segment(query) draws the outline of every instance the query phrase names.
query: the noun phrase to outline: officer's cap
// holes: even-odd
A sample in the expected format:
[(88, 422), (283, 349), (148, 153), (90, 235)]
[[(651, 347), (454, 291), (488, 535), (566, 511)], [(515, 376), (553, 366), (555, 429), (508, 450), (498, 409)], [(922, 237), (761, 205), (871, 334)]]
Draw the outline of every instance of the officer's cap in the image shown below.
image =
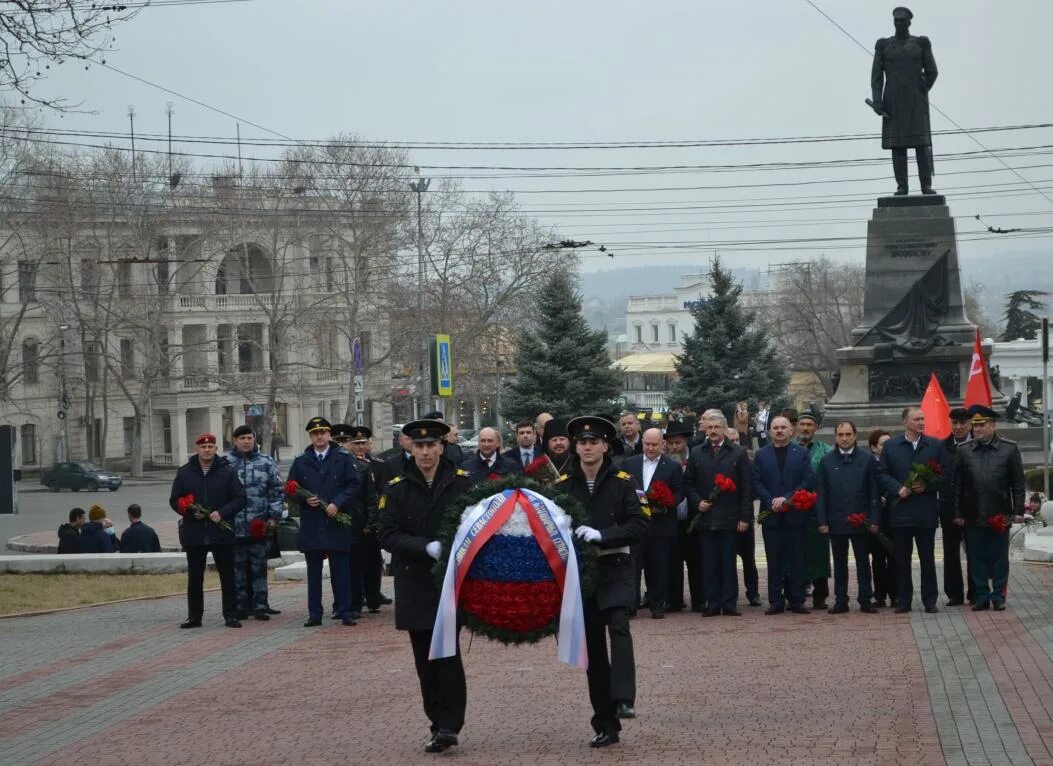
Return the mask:
[(207, 444), (216, 445), (217, 443), (217, 438), (214, 434), (208, 433), (203, 433), (197, 437), (195, 444), (198, 445), (209, 445)]
[(332, 427), (329, 421), (323, 417), (318, 416), (309, 420), (305, 429), (309, 434), (318, 431), (326, 430), (327, 431), (331, 431)]
[(234, 430), (232, 434), (233, 438), (237, 438), (241, 436), (250, 435), (254, 435), (254, 430), (249, 426), (244, 424), (239, 426)]
[(570, 420), (567, 426), (569, 437), (574, 440), (597, 439), (610, 442), (616, 438), (617, 430), (613, 423), (601, 417), (595, 416), (580, 416)]
[(973, 424), (979, 424), (998, 419), (997, 413), (992, 409), (983, 405), (975, 404), (968, 408), (968, 413)]
[(332, 424), (331, 431), (331, 435), (334, 440), (350, 439), (351, 437), (352, 426), (342, 423)]
[(349, 434), (352, 441), (367, 441), (372, 437), (372, 433), (371, 429), (365, 426), (349, 426)]
[(966, 421), (970, 419), (970, 411), (963, 407), (957, 407), (950, 410), (949, 416), (952, 421)]
[(410, 438), (415, 443), (426, 443), (439, 441), (451, 431), (450, 426), (443, 421), (432, 419), (420, 419), (403, 425), (402, 433)]
[(892, 13), (894, 19), (904, 18), (910, 21), (913, 17), (913, 14), (908, 8), (900, 6), (895, 8)]

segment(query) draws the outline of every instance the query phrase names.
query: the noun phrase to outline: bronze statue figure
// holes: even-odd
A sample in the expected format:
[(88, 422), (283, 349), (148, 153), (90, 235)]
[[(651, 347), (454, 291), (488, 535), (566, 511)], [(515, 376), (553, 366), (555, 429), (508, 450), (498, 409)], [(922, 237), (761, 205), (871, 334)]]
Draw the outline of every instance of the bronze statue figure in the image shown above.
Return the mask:
[(872, 69), (872, 101), (868, 101), (874, 111), (882, 117), (882, 149), (892, 149), (893, 167), (897, 186), (896, 195), (908, 194), (907, 148), (915, 148), (922, 193), (936, 194), (932, 187), (933, 165), (928, 93), (939, 75), (928, 37), (909, 35), (913, 14), (908, 8), (898, 7), (893, 10), (895, 36), (877, 40)]

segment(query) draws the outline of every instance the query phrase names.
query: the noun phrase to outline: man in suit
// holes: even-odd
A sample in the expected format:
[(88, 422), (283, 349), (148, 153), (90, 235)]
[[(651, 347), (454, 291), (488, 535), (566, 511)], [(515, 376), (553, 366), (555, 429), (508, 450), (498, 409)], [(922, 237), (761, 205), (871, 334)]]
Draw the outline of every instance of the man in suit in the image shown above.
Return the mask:
[(522, 420), (516, 424), (516, 446), (503, 453), (503, 457), (518, 463), (524, 470), (532, 460), (540, 455), (540, 451), (537, 447), (537, 435), (532, 421)]
[[(667, 611), (678, 612), (684, 610), (684, 570), (686, 565), (690, 595), (690, 603), (693, 611), (701, 612), (705, 605), (701, 560), (701, 549), (697, 529), (689, 534), (687, 530), (689, 523), (686, 496), (677, 509), (677, 533), (669, 583), (669, 603)], [(685, 421), (676, 422), (670, 421), (665, 432), (666, 454), (684, 470), (687, 462), (694, 430), (691, 424)]]
[[(1020, 523), (1024, 520), (1026, 487), (1021, 455), (1017, 443), (1001, 438), (995, 430), (996, 413), (987, 407), (975, 404), (969, 409), (974, 440), (960, 447), (953, 473), (953, 491), (956, 524), (965, 530), (970, 575), (975, 591), (974, 612), (992, 608), (996, 611), (1004, 611), (1009, 570), (1008, 550), (1010, 522)], [(1003, 516), (1001, 529), (992, 525), (992, 518)]]
[(437, 753), (459, 744), (459, 733), (464, 724), (467, 690), (459, 645), (455, 657), (428, 660), (439, 599), (439, 589), (432, 572), (433, 566), (442, 554), (442, 544), (436, 538), (449, 505), (472, 487), (467, 473), (441, 458), (443, 447), (442, 437), (449, 432), (449, 426), (439, 420), (418, 420), (405, 425), (402, 432), (410, 439), (413, 458), (405, 472), (389, 480), (379, 501), (378, 532), (382, 547), (391, 552), (395, 594), (395, 628), (409, 633), (425, 713), (430, 723), (430, 737), (423, 747), (426, 752)]
[[(750, 464), (745, 449), (726, 438), (727, 420), (721, 410), (711, 409), (702, 414), (708, 435), (707, 443), (693, 448), (690, 453), (684, 478), (689, 518), (698, 515), (706, 591), (706, 606), (702, 612), (704, 617), (720, 615), (740, 616), (737, 606), (738, 588), (736, 558), (738, 536), (748, 530), (753, 517)], [(715, 499), (711, 499), (718, 473), (734, 480), (736, 490), (721, 492)]]
[(311, 493), (312, 497), (296, 500), (300, 506), (299, 550), (304, 553), (307, 570), (308, 619), (303, 627), (317, 627), (322, 625), (322, 571), (324, 558), (328, 558), (335, 616), (346, 626), (356, 625), (356, 620), (352, 617), (351, 588), (351, 562), (354, 533), (351, 526), (336, 520), (339, 512), (353, 517), (361, 499), (363, 485), (354, 456), (331, 441), (331, 424), (323, 417), (310, 418), (306, 427), (311, 443), (304, 452), (296, 457), (287, 477)]
[(500, 451), (500, 438), (495, 428), (486, 427), (479, 430), (478, 441), (478, 450), (461, 462), (460, 467), (469, 473), (473, 485), (478, 484), (484, 481), (501, 479), (512, 473), (522, 473), (522, 467), (517, 461), (504, 457)]
[[(631, 474), (614, 467), (608, 455), (609, 445), (617, 438), (614, 424), (600, 417), (584, 416), (572, 419), (567, 425), (568, 432), (574, 439), (578, 458), (571, 472), (554, 485), (583, 504), (590, 522), (573, 530), (576, 537), (599, 548), (595, 591), (583, 604), (588, 661), (587, 676), (590, 699), (594, 711), (591, 721), (595, 734), (589, 744), (593, 747), (605, 747), (619, 742), (620, 718), (635, 718), (635, 712), (626, 700), (635, 698), (635, 668), (629, 617), (634, 593), (632, 582), (634, 569), (629, 546), (647, 537), (649, 511), (645, 498), (641, 498)], [(611, 652), (608, 658), (607, 636), (610, 632)]]
[[(752, 479), (753, 493), (760, 501), (761, 513), (771, 512), (761, 525), (768, 567), (768, 594), (770, 606), (765, 613), (771, 615), (784, 613), (788, 596), (790, 612), (807, 615), (811, 611), (804, 606), (805, 592), (805, 528), (812, 511), (805, 512), (787, 507), (788, 501), (796, 490), (809, 487), (813, 481), (810, 452), (800, 445), (791, 441), (793, 429), (789, 418), (779, 415), (771, 420), (770, 443), (756, 452), (754, 461)], [(788, 594), (785, 585), (788, 580)]]
[(633, 476), (639, 487), (646, 493), (651, 489), (654, 482), (661, 482), (672, 492), (674, 503), (670, 506), (662, 506), (648, 498), (652, 516), (649, 533), (643, 548), (642, 562), (637, 562), (638, 572), (642, 563), (646, 570), (648, 600), (652, 618), (657, 619), (664, 618), (669, 599), (669, 579), (676, 548), (677, 526), (677, 507), (683, 498), (683, 472), (680, 464), (663, 453), (665, 440), (661, 430), (652, 427), (642, 434), (643, 454), (631, 456), (623, 462), (622, 468)]
[(642, 443), (640, 435), (641, 428), (639, 418), (635, 412), (626, 411), (621, 414), (619, 421), (622, 437), (618, 440), (621, 454), (626, 457), (642, 453)]
[[(946, 451), (941, 440), (924, 435), (925, 417), (920, 407), (908, 406), (902, 412), (904, 433), (885, 442), (880, 459), (883, 470), (879, 478), (885, 493), (891, 496), (890, 519), (893, 535), (897, 583), (897, 613), (911, 612), (913, 595), (912, 554), (916, 544), (921, 567), (921, 595), (926, 613), (936, 613), (938, 592), (934, 554), (935, 532), (939, 519), (939, 492), (944, 488), (949, 467)], [(906, 484), (915, 465), (929, 465), (940, 472), (930, 483), (916, 481)]]
[[(756, 563), (755, 546), (755, 525), (751, 515), (750, 523), (747, 530), (738, 536), (736, 551), (737, 555), (741, 562), (747, 602), (751, 607), (758, 607), (762, 604), (759, 593), (759, 573)], [(733, 444), (741, 445), (741, 436), (738, 430), (734, 428), (728, 428), (726, 432), (727, 437)], [(750, 454), (749, 448), (746, 455)]]
[[(816, 510), (818, 532), (830, 538), (834, 562), (835, 604), (827, 611), (831, 614), (848, 613), (848, 549), (851, 544), (857, 571), (858, 602), (863, 613), (876, 613), (877, 609), (872, 604), (872, 588), (868, 552), (868, 535), (879, 531), (880, 507), (877, 480), (877, 463), (871, 456), (856, 448), (857, 431), (854, 422), (845, 420), (835, 426), (836, 447), (820, 460), (816, 479), (818, 498)], [(857, 514), (865, 515), (865, 523), (857, 525), (850, 522), (849, 517)]]
[[(954, 498), (952, 492), (948, 491), (940, 495), (940, 526), (942, 531), (944, 555), (943, 557), (944, 591), (947, 598), (946, 606), (961, 606), (966, 598), (970, 604), (974, 603), (975, 590), (972, 578), (968, 576), (968, 563), (966, 563), (966, 576), (963, 580), (961, 556), (961, 549), (965, 539), (964, 527), (955, 523)], [(950, 410), (951, 434), (943, 440), (953, 476), (953, 469), (959, 449), (972, 440), (972, 426), (969, 413), (963, 406)]]

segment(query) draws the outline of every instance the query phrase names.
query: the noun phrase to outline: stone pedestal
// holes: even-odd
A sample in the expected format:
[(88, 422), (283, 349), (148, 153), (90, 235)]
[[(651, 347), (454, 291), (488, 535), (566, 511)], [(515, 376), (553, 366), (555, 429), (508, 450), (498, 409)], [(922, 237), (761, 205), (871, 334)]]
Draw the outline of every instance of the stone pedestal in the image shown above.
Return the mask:
[(841, 375), (836, 392), (827, 405), (827, 418), (849, 418), (862, 428), (898, 424), (903, 406), (919, 404), (934, 372), (953, 407), (963, 399), (970, 369), (975, 327), (965, 316), (954, 221), (941, 194), (880, 198), (868, 225), (863, 322), (852, 332), (854, 344), (837, 352)]

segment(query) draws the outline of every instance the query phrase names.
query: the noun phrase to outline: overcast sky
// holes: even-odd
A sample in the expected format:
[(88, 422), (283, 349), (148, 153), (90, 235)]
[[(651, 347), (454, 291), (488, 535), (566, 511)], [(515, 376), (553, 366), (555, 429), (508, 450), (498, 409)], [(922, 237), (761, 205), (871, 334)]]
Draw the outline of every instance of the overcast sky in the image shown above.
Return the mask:
[[(555, 142), (698, 141), (875, 134), (881, 122), (865, 105), (874, 40), (892, 34), (891, 7), (873, 0), (814, 0), (866, 48), (865, 52), (804, 0), (770, 0), (631, 3), (591, 0), (528, 3), (313, 0), (254, 0), (151, 8), (117, 30), (117, 50), (106, 59), (115, 67), (296, 139), (321, 139), (345, 130), (372, 140), (479, 142)], [(717, 250), (733, 266), (758, 266), (824, 255), (863, 262), (865, 225), (876, 197), (894, 190), (888, 153), (874, 139), (758, 146), (551, 150), (413, 150), (412, 159), (432, 175), (468, 173), (436, 166), (465, 165), (564, 168), (722, 165), (864, 159), (876, 164), (787, 170), (684, 170), (585, 177), (579, 171), (548, 171), (556, 177), (530, 178), (523, 171), (499, 172), (504, 178), (466, 178), (468, 190), (515, 190), (524, 208), (564, 236), (606, 244), (616, 257), (584, 251), (584, 270), (667, 262), (699, 267)], [(910, 4), (915, 16), (911, 33), (930, 36), (940, 73), (931, 101), (963, 128), (1052, 123), (1053, 1), (1015, 0), (998, 5), (978, 0), (926, 0)], [(1031, 189), (965, 135), (934, 136), (938, 190), (949, 195), (963, 257), (1046, 248), (1052, 235), (992, 238), (972, 215), (1001, 228), (1053, 227), (1053, 202)], [(99, 66), (86, 71), (66, 63), (39, 90), (40, 96), (65, 96), (97, 114), (44, 115), (48, 128), (127, 131), (127, 106), (135, 105), (137, 132), (164, 133), (166, 101), (174, 101), (176, 134), (233, 137), (236, 121)], [(1031, 147), (1003, 160), (1053, 198), (1052, 148), (1053, 128), (975, 133), (986, 148)], [(277, 148), (246, 147), (246, 156), (274, 157)], [(275, 137), (242, 123), (242, 139)], [(231, 149), (197, 144), (181, 149), (223, 154)], [(933, 110), (933, 131), (955, 128)], [(812, 237), (849, 238), (803, 243), (789, 241)], [(949, 155), (981, 152), (968, 160)], [(918, 189), (913, 158), (911, 185)]]

